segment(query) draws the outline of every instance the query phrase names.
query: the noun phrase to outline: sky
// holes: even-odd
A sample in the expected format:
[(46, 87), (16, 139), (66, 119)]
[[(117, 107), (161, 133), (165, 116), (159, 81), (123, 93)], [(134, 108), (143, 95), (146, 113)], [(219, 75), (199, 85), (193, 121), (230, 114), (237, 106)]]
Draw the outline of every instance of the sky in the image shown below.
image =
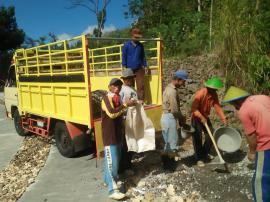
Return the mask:
[[(16, 20), (19, 28), (23, 29), (27, 36), (36, 39), (42, 36), (48, 36), (48, 33), (51, 32), (55, 34), (60, 40), (69, 38), (80, 35), (84, 33), (92, 33), (93, 30), (96, 24), (96, 19), (95, 15), (85, 8), (79, 7), (72, 9), (66, 9), (71, 5), (69, 0), (0, 0), (0, 6), (15, 6)], [(104, 32), (113, 31), (113, 30), (128, 27), (131, 25), (132, 21), (131, 19), (125, 19), (124, 14), (125, 9), (122, 5), (126, 5), (128, 0), (111, 0), (111, 1), (107, 8), (107, 19), (105, 25)]]

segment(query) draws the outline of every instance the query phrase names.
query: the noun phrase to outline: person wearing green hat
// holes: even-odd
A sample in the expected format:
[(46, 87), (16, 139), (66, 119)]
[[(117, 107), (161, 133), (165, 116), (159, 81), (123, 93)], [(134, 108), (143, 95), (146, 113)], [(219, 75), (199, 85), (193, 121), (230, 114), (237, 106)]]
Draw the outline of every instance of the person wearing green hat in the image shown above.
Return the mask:
[[(211, 140), (206, 130), (205, 126), (206, 122), (213, 132), (213, 128), (209, 118), (210, 112), (213, 107), (223, 123), (223, 124), (227, 125), (227, 121), (223, 111), (220, 105), (217, 93), (217, 90), (223, 88), (223, 82), (217, 77), (212, 77), (205, 82), (205, 87), (196, 92), (192, 105), (192, 126), (194, 127), (195, 131), (193, 135), (193, 144), (198, 167), (204, 167), (204, 160), (209, 160), (212, 158), (209, 154), (212, 144)], [(203, 130), (205, 134), (205, 141), (202, 145), (202, 134)]]
[(269, 164), (270, 156), (270, 97), (265, 95), (251, 95), (246, 91), (236, 87), (231, 86), (226, 93), (222, 103), (229, 103), (233, 105), (238, 111), (238, 116), (243, 126), (247, 141), (249, 145), (248, 159), (255, 162), (255, 171), (254, 176), (252, 181), (252, 185), (254, 201), (263, 201), (267, 202), (270, 201), (270, 162)]

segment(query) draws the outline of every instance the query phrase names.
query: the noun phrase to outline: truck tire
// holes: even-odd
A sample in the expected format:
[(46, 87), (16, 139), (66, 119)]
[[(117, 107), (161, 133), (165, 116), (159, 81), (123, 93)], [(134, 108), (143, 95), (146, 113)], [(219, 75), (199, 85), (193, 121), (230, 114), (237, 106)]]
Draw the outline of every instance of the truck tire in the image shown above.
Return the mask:
[(14, 125), (17, 133), (18, 133), (18, 135), (22, 136), (26, 136), (29, 132), (23, 129), (22, 126), (22, 122), (21, 117), (17, 108), (14, 112), (13, 117), (14, 121)]
[(56, 145), (59, 151), (64, 157), (69, 157), (67, 158), (73, 157), (76, 155), (75, 150), (74, 142), (72, 140), (70, 136), (65, 123), (61, 122), (57, 122), (55, 126), (54, 136), (55, 138)]

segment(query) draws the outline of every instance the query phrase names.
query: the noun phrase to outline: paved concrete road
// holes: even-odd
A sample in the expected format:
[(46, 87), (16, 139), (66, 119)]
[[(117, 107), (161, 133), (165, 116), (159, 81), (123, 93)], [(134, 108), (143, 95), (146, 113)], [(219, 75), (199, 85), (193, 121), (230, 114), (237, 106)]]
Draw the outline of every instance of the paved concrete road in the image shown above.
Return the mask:
[[(96, 168), (96, 160), (91, 158), (89, 155), (75, 158), (66, 158), (61, 156), (55, 146), (52, 146), (45, 166), (41, 171), (38, 176), (35, 183), (30, 186), (18, 202), (42, 202), (46, 201), (53, 202), (89, 202), (94, 201), (103, 202), (110, 201), (107, 196), (107, 188), (102, 186), (102, 160), (98, 160), (98, 168)], [(5, 111), (4, 106), (0, 104), (0, 170), (4, 168), (12, 158), (20, 146), (23, 138), (16, 134), (12, 120), (5, 118)], [(0, 92), (0, 99), (3, 99), (3, 94)]]
[(41, 171), (38, 176), (35, 183), (30, 186), (18, 202), (42, 202), (46, 201), (51, 202), (97, 202), (110, 201), (107, 196), (107, 189), (102, 186), (102, 159), (98, 163), (98, 168), (96, 168), (96, 159), (91, 159), (90, 155), (81, 157), (73, 158), (66, 158), (61, 156), (55, 146), (52, 147), (45, 166)]
[[(0, 170), (4, 169), (9, 162), (13, 157), (19, 148), (24, 137), (20, 137), (16, 132), (13, 124), (13, 120), (6, 118), (4, 106), (0, 104)], [(0, 100), (1, 98), (1, 93), (0, 95)]]

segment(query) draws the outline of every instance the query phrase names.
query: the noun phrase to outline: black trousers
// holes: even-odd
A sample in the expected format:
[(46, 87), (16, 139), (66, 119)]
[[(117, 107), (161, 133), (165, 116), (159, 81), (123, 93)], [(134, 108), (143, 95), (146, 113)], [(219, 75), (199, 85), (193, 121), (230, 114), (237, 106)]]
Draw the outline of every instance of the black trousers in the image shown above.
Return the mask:
[(121, 156), (119, 165), (119, 169), (118, 173), (120, 174), (124, 172), (126, 170), (131, 168), (131, 162), (133, 154), (133, 152), (129, 152), (128, 149), (126, 142), (125, 136), (124, 138), (121, 146)]
[[(193, 139), (193, 145), (195, 153), (197, 160), (200, 160), (206, 158), (210, 151), (212, 146), (213, 145), (210, 137), (205, 127), (201, 121), (196, 118), (193, 118), (192, 121), (192, 126), (194, 127), (195, 131), (192, 137)], [(213, 128), (211, 123), (209, 119), (207, 119), (207, 123), (211, 131), (213, 132)], [(202, 141), (202, 133), (203, 131), (205, 135), (205, 140), (203, 145)]]

